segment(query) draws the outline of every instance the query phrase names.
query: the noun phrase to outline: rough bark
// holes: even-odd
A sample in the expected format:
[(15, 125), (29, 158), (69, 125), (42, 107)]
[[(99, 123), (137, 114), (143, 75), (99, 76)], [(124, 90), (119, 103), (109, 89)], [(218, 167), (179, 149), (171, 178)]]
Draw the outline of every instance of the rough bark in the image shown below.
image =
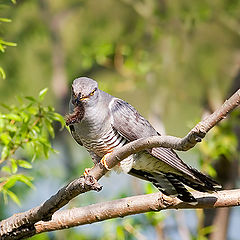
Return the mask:
[(212, 194), (206, 193), (201, 193), (197, 192), (193, 193), (198, 202), (196, 205), (185, 203), (178, 199), (169, 197), (161, 193), (158, 193), (129, 197), (122, 199), (106, 202), (94, 204), (89, 206), (56, 212), (53, 216), (51, 221), (46, 222), (42, 221), (35, 223), (36, 233), (46, 232), (50, 231), (63, 229), (81, 225), (88, 224), (118, 217), (123, 217), (136, 214), (153, 211), (159, 211), (167, 209), (207, 208), (231, 207), (240, 205), (240, 190), (229, 190), (227, 191), (221, 191)]

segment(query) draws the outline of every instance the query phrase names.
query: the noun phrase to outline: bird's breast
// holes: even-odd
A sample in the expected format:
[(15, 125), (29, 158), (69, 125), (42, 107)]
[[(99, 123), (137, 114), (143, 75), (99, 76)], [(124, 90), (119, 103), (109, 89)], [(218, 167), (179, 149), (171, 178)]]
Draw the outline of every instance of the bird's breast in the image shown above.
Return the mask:
[(120, 147), (127, 143), (127, 140), (122, 136), (114, 129), (111, 128), (111, 129), (105, 132), (101, 132), (93, 134), (88, 134), (88, 136), (81, 136), (81, 140), (83, 144), (84, 147), (93, 152), (100, 157), (102, 157), (106, 154), (111, 152), (116, 148)]

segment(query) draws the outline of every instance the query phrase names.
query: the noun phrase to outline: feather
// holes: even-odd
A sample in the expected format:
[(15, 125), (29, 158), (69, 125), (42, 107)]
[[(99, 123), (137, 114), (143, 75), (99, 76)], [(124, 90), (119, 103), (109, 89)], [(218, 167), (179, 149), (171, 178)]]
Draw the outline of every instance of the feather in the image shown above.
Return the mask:
[[(162, 169), (153, 169), (157, 164), (152, 164), (153, 168), (151, 172), (147, 168), (148, 176), (145, 172), (140, 174), (136, 173), (136, 171), (142, 170), (138, 168), (130, 171), (129, 173), (133, 175), (133, 171), (137, 175), (145, 175), (145, 179), (150, 181), (161, 191), (170, 195), (174, 192), (171, 187), (167, 190), (167, 186), (173, 186), (178, 195), (179, 198), (185, 201), (191, 202), (195, 201), (193, 197), (185, 188), (183, 184), (185, 184), (197, 190), (205, 192), (208, 191), (214, 191), (222, 186), (204, 174), (184, 163), (172, 149), (159, 147), (156, 148), (145, 150), (153, 157), (171, 167)], [(140, 115), (135, 108), (126, 102), (120, 99), (114, 98), (110, 104), (110, 109), (112, 117), (112, 126), (123, 136), (129, 141), (133, 141), (141, 138), (160, 135), (145, 118)], [(144, 161), (157, 161), (147, 156)], [(141, 158), (142, 167), (144, 165)], [(149, 166), (148, 163), (144, 164)], [(136, 165), (138, 163), (136, 159)], [(158, 166), (162, 166), (160, 163)], [(166, 174), (163, 177), (162, 174)]]

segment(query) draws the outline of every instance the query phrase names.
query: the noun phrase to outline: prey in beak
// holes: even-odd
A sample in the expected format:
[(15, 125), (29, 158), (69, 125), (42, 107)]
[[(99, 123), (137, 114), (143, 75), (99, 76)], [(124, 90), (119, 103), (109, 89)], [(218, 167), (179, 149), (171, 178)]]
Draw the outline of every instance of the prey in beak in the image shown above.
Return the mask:
[(88, 97), (81, 97), (81, 95), (80, 93), (77, 97), (73, 96), (72, 104), (74, 105), (74, 109), (73, 113), (66, 115), (66, 125), (68, 126), (76, 123), (80, 123), (82, 119), (84, 116), (85, 111), (82, 100)]

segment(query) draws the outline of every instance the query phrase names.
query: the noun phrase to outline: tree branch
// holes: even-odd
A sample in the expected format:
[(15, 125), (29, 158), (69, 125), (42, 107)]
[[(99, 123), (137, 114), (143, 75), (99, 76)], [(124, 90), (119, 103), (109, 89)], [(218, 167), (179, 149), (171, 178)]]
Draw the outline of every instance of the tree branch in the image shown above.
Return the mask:
[(192, 193), (198, 202), (195, 206), (184, 202), (176, 198), (169, 197), (159, 192), (158, 193), (129, 197), (122, 199), (99, 203), (79, 208), (72, 208), (74, 209), (60, 211), (53, 214), (52, 220), (47, 222), (41, 221), (35, 224), (36, 231), (37, 235), (39, 233), (63, 229), (86, 224), (89, 224), (119, 217), (123, 217), (136, 214), (154, 211), (159, 211), (167, 209), (209, 208), (229, 207), (239, 206), (240, 204), (240, 189), (236, 190), (221, 191), (212, 194), (196, 192)]
[[(1, 239), (18, 239), (31, 236), (37, 233), (34, 224), (37, 222), (43, 220), (45, 221), (51, 219), (53, 213), (68, 203), (73, 198), (80, 194), (90, 190), (100, 190), (101, 188), (97, 181), (108, 171), (101, 163), (97, 163), (89, 172), (89, 176), (87, 178), (81, 177), (75, 180), (64, 187), (49, 199), (41, 205), (25, 212), (17, 214), (0, 222), (0, 233)], [(156, 147), (161, 147), (172, 148), (176, 150), (185, 151), (195, 146), (205, 136), (207, 132), (221, 120), (226, 117), (228, 113), (238, 106), (240, 102), (240, 89), (226, 101), (223, 105), (207, 118), (196, 125), (184, 138), (180, 138), (169, 136), (156, 136), (144, 139), (139, 139), (133, 142), (127, 144), (121, 148), (115, 150), (106, 158), (106, 162), (109, 167), (112, 168), (122, 160), (134, 153)]]

